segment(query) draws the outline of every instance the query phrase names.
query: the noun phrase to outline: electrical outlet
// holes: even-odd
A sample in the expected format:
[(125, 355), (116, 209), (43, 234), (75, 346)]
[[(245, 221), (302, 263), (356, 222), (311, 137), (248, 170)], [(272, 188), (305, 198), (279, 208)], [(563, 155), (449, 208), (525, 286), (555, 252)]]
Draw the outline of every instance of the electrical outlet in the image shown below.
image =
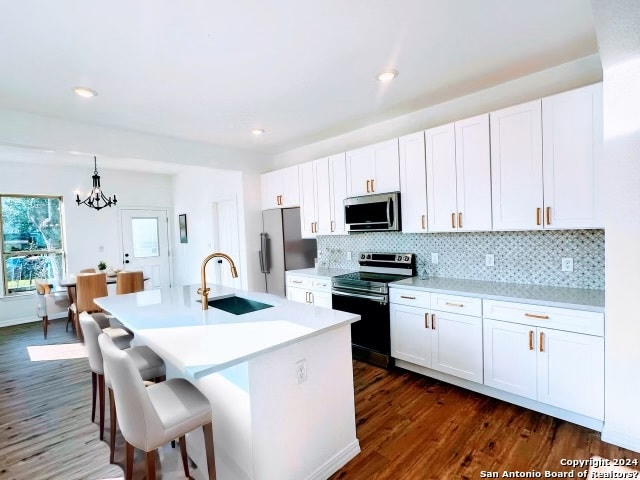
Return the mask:
[(486, 254), (485, 259), (485, 265), (489, 267), (493, 267), (494, 265), (494, 255), (492, 254)]
[(431, 255), (431, 263), (434, 264), (438, 264), (438, 253), (436, 252), (432, 252)]
[(347, 261), (351, 261), (352, 259), (352, 253), (351, 251), (347, 251), (346, 253), (346, 257)]
[(306, 359), (303, 359), (296, 362), (296, 376), (298, 383), (302, 383), (306, 381), (307, 379), (307, 364)]
[(561, 267), (562, 271), (567, 272), (573, 272), (573, 258), (569, 257), (563, 257), (561, 263)]

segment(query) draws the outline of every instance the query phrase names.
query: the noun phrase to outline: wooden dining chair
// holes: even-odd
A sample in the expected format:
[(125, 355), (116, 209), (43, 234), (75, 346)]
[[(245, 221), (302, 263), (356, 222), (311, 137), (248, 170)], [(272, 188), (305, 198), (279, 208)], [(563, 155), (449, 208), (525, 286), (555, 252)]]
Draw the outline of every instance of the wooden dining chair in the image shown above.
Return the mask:
[(125, 294), (138, 292), (144, 290), (144, 276), (142, 271), (121, 271), (117, 273), (116, 288), (116, 294)]
[(96, 273), (96, 272), (95, 268), (84, 268), (86, 269), (81, 269), (79, 273)]
[(102, 312), (102, 309), (92, 301), (96, 298), (108, 296), (106, 277), (106, 273), (79, 273), (76, 278), (76, 305), (74, 317), (74, 324), (81, 341), (84, 341), (81, 329), (79, 323), (79, 314), (86, 311), (88, 313)]

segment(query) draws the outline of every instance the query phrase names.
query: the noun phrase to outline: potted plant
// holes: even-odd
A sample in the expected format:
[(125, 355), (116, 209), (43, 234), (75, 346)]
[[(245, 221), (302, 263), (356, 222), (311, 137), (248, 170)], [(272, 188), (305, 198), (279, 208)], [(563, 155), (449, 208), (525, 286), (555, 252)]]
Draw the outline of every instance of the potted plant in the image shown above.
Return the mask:
[(106, 270), (107, 266), (106, 262), (104, 261), (100, 261), (97, 266), (97, 267), (99, 271), (103, 271)]

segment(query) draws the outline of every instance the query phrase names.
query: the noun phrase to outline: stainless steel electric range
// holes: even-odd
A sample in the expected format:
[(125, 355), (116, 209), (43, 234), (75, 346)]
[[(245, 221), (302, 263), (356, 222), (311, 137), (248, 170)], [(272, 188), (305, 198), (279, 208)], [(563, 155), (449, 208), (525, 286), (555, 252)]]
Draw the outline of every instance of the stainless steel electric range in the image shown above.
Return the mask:
[(390, 347), (390, 319), (388, 283), (407, 278), (415, 275), (415, 258), (413, 254), (402, 253), (360, 253), (359, 258), (359, 271), (334, 277), (332, 283), (332, 308), (361, 315), (361, 320), (351, 324), (353, 357), (386, 368), (392, 367)]

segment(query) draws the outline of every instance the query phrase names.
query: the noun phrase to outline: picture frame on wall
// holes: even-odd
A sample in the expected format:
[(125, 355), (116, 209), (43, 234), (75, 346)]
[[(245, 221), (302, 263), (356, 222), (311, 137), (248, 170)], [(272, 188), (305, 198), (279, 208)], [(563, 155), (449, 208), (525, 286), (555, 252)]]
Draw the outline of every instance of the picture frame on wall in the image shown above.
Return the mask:
[(179, 214), (179, 222), (178, 220), (179, 225), (180, 243), (188, 243), (187, 226), (187, 221), (186, 214)]

